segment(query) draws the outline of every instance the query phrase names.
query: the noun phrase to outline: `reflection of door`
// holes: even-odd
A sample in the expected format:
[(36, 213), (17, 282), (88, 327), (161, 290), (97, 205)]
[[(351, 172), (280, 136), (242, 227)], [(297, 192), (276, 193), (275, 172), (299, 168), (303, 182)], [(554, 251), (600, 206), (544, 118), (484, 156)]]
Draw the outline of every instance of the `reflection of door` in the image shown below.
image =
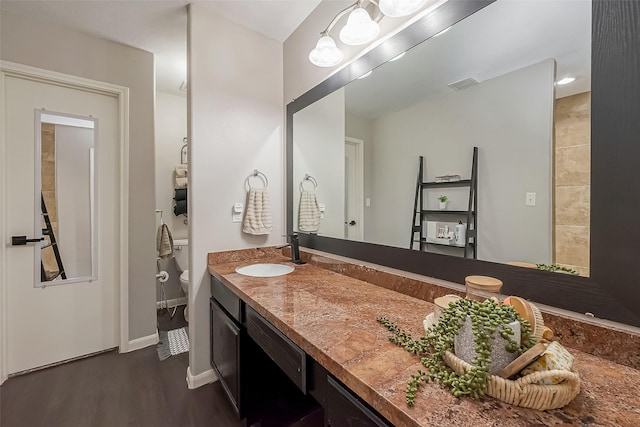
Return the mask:
[(363, 140), (347, 137), (345, 139), (345, 238), (352, 240), (363, 240)]
[[(39, 191), (40, 169), (40, 153), (36, 153), (34, 115), (38, 109), (86, 117), (91, 116), (97, 120), (98, 125), (95, 130), (95, 191), (97, 246), (97, 269), (95, 276), (56, 284), (52, 282), (43, 287), (33, 286), (40, 281), (39, 244), (8, 247), (4, 251), (6, 256), (5, 289), (7, 298), (4, 304), (6, 312), (5, 337), (6, 373), (11, 374), (119, 346), (118, 304), (119, 300), (118, 247), (120, 202), (118, 182), (119, 172), (119, 106), (117, 97), (46, 83), (9, 75), (4, 79), (5, 130), (5, 206), (2, 213), (7, 235), (25, 235), (37, 238), (42, 235), (40, 219), (40, 194), (35, 194), (34, 187)], [(74, 199), (70, 199), (58, 209), (73, 208)]]

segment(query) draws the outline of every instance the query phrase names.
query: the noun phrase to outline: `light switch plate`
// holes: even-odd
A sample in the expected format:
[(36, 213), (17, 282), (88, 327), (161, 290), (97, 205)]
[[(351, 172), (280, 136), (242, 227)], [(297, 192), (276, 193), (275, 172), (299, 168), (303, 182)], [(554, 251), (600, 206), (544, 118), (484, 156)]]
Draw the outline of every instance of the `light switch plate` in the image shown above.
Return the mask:
[(238, 223), (242, 222), (242, 214), (233, 214), (232, 217), (232, 222), (234, 223)]

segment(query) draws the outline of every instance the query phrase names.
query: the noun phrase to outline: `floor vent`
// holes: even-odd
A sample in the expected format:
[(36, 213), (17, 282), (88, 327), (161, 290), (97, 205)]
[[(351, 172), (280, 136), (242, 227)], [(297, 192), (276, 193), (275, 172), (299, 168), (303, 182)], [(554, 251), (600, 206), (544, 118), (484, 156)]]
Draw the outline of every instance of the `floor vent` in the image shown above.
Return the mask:
[(481, 84), (479, 82), (473, 78), (467, 78), (462, 80), (448, 84), (448, 88), (449, 87), (455, 91), (458, 91), (474, 86)]

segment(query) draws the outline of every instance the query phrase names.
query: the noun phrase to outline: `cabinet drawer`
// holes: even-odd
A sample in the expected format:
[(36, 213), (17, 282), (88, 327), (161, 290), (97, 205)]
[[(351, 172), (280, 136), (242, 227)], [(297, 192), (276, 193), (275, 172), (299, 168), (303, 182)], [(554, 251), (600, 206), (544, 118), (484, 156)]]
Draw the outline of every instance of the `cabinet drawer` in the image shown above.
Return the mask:
[(278, 366), (293, 382), (303, 393), (307, 394), (307, 366), (306, 353), (277, 329), (250, 307), (246, 306), (246, 325), (248, 334)]
[(212, 296), (227, 312), (227, 313), (239, 323), (242, 323), (242, 304), (240, 298), (237, 296), (219, 280), (213, 276), (211, 277), (212, 291)]
[(328, 399), (326, 411), (327, 425), (331, 427), (389, 427), (389, 424), (377, 415), (341, 384), (330, 376), (327, 376), (328, 392)]

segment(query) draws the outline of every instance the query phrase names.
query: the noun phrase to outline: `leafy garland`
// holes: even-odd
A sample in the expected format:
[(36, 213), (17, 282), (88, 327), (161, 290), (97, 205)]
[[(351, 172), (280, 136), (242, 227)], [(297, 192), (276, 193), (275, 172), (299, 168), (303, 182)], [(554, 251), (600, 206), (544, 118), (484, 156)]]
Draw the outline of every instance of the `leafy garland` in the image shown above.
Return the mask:
[(558, 272), (563, 272), (575, 275), (579, 274), (576, 270), (566, 267), (555, 264), (549, 264), (551, 265), (546, 264), (538, 263), (540, 264), (536, 264), (537, 268), (537, 269), (545, 271), (555, 272), (560, 271)]
[[(421, 385), (430, 381), (448, 386), (455, 397), (467, 396), (477, 399), (485, 394), (490, 375), (488, 369), (490, 362), (491, 347), (490, 340), (497, 328), (517, 320), (521, 326), (521, 346), (512, 339), (513, 329), (504, 326), (499, 333), (508, 343), (505, 348), (509, 352), (522, 354), (536, 343), (529, 322), (521, 318), (512, 306), (500, 304), (492, 300), (480, 302), (467, 299), (459, 299), (449, 304), (448, 308), (443, 311), (438, 323), (430, 327), (424, 336), (415, 341), (409, 333), (402, 330), (387, 318), (382, 316), (378, 317), (377, 321), (384, 325), (390, 332), (389, 340), (395, 344), (420, 357), (422, 365), (427, 368), (428, 372), (419, 371), (412, 375), (407, 385), (406, 394), (407, 405), (412, 408), (415, 404), (415, 399)], [(476, 348), (476, 356), (471, 363), (472, 368), (460, 376), (445, 364), (444, 355), (447, 350), (453, 349), (454, 339), (468, 315), (471, 319)]]

